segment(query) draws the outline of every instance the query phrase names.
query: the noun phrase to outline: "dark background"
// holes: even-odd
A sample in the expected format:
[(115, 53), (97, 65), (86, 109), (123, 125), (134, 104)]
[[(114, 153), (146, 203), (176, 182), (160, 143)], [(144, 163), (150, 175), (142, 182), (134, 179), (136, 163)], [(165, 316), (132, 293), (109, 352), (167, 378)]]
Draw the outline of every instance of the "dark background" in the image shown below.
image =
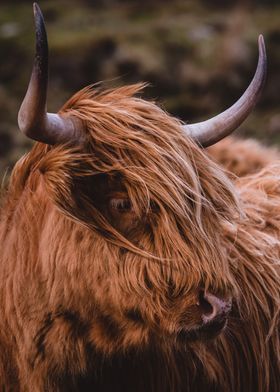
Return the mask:
[[(260, 32), (265, 35), (269, 63), (268, 78), (264, 94), (254, 112), (237, 133), (245, 137), (255, 137), (264, 140), (266, 144), (280, 144), (280, 2), (275, 0), (244, 1), (224, 0), (126, 0), (109, 0), (89, 1), (65, 0), (59, 1), (41, 0), (39, 4), (44, 14), (49, 38), (50, 56), (50, 82), (48, 104), (49, 111), (57, 111), (72, 94), (88, 84), (106, 79), (106, 85), (115, 86), (142, 81), (151, 83), (144, 95), (147, 99), (154, 98), (171, 113), (188, 122), (206, 119), (229, 106), (241, 95), (253, 76), (257, 62), (257, 39)], [(30, 148), (31, 142), (21, 135), (17, 127), (17, 113), (28, 84), (33, 61), (34, 47), (34, 34), (32, 1), (1, 1), (0, 10), (0, 167), (1, 177), (10, 170), (18, 158)]]

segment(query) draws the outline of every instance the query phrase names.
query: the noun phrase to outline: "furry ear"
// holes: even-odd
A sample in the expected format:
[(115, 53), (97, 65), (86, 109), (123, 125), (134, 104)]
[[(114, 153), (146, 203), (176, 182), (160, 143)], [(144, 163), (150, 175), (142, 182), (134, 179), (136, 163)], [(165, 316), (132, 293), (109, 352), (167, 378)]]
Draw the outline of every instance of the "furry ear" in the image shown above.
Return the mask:
[(90, 164), (89, 156), (75, 148), (66, 148), (61, 146), (50, 149), (45, 158), (41, 160), (36, 168), (43, 176), (46, 189), (49, 196), (54, 202), (61, 212), (65, 214), (69, 217), (92, 229), (98, 229), (96, 219), (99, 214), (93, 203), (85, 192), (85, 187), (83, 187), (83, 183), (87, 177), (91, 177), (95, 174)]
[(59, 146), (48, 151), (44, 158), (40, 160), (38, 164), (35, 168), (43, 175), (45, 184), (52, 199), (56, 201), (60, 198), (63, 200), (67, 200), (71, 199), (71, 190), (74, 177), (78, 175), (82, 175), (87, 173), (83, 173), (80, 164), (81, 164), (82, 156), (76, 150), (63, 148)]

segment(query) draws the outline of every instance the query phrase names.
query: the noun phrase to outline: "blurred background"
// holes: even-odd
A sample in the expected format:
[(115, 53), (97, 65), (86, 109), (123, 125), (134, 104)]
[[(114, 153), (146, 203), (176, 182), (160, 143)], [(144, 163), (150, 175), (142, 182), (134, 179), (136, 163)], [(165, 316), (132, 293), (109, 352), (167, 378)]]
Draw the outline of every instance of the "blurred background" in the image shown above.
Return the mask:
[[(122, 0), (40, 0), (39, 4), (44, 14), (48, 33), (50, 53), (50, 79), (48, 105), (49, 111), (57, 111), (72, 94), (86, 85), (102, 80), (111, 87), (145, 80), (151, 84), (143, 93), (146, 99), (156, 99), (166, 110), (188, 122), (204, 120), (227, 108), (241, 95), (253, 76), (257, 62), (257, 39), (259, 32), (265, 35), (269, 62), (268, 79), (263, 97), (253, 113), (237, 133), (243, 137), (255, 137), (262, 140), (267, 144), (280, 144), (280, 0)], [(20, 156), (30, 149), (32, 143), (21, 135), (17, 127), (17, 113), (28, 84), (33, 62), (34, 46), (34, 34), (32, 1), (1, 0), (0, 15), (0, 176), (9, 171)]]

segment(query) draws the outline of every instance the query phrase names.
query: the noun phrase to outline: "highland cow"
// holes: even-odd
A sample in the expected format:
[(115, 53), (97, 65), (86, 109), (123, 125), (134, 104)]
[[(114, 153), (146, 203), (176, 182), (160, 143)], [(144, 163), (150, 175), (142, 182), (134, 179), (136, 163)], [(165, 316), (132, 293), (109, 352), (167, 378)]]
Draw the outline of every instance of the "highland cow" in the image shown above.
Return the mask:
[[(47, 114), (48, 50), (43, 18), (35, 3), (36, 38), (36, 55), (30, 84), (19, 113), (19, 127), (29, 137), (37, 141), (31, 151), (16, 164), (2, 205), (0, 229), (1, 247), (0, 266), (0, 390), (7, 392), (55, 391), (134, 392), (231, 392), (280, 391), (279, 311), (280, 307), (279, 268), (280, 240), (280, 164), (262, 161), (257, 173), (231, 178), (203, 149), (219, 141), (238, 127), (251, 111), (263, 87), (266, 70), (266, 59), (263, 38), (259, 38), (259, 60), (255, 76), (243, 96), (230, 108), (212, 119), (197, 124), (187, 125), (169, 115), (154, 103), (140, 98), (141, 84), (102, 91), (93, 86), (83, 89), (68, 101), (58, 114)], [(234, 156), (235, 144), (229, 143), (223, 147)]]

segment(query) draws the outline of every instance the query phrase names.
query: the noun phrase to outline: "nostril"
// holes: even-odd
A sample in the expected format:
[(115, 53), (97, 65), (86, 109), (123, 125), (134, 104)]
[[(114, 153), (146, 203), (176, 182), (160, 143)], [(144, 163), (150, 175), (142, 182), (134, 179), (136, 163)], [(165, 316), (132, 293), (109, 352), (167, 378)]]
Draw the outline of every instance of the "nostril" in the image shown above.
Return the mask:
[(199, 295), (199, 305), (201, 310), (203, 323), (208, 323), (220, 319), (224, 319), (231, 309), (231, 299), (226, 299), (222, 298), (210, 293), (206, 292), (201, 292)]
[(211, 303), (208, 302), (204, 295), (204, 293), (202, 290), (199, 294), (199, 305), (203, 315), (209, 315), (213, 312), (213, 308), (211, 304)]

